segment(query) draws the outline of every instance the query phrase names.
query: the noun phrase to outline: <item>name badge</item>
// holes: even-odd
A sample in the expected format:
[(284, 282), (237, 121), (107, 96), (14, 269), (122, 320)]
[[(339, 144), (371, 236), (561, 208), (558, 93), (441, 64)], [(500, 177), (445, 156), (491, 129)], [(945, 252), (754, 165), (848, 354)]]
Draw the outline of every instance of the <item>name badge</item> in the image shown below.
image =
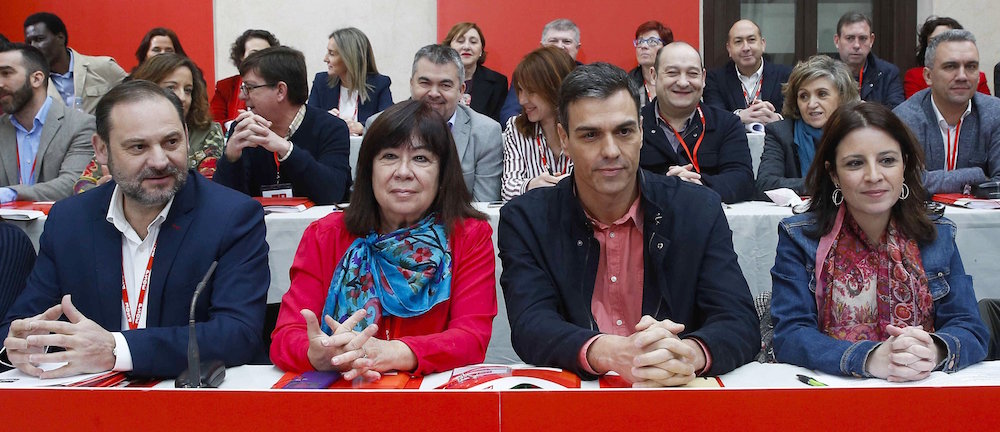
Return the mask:
[(261, 187), (262, 197), (269, 198), (289, 198), (294, 196), (292, 192), (292, 185), (289, 183), (278, 183), (280, 184), (268, 185), (262, 185)]

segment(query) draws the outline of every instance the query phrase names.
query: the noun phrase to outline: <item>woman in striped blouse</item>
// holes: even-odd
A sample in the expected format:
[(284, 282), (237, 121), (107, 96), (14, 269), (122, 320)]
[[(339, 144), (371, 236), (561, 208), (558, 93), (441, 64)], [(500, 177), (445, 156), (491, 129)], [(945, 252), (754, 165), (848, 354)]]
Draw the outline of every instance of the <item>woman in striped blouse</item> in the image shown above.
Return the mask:
[(522, 113), (508, 121), (504, 134), (504, 168), (502, 178), (502, 196), (505, 202), (534, 188), (552, 186), (572, 171), (572, 161), (562, 151), (556, 130), (558, 92), (562, 81), (575, 67), (575, 62), (563, 49), (552, 47), (544, 47), (535, 50), (524, 57), (513, 72), (512, 80), (517, 90), (519, 103), (522, 107)]

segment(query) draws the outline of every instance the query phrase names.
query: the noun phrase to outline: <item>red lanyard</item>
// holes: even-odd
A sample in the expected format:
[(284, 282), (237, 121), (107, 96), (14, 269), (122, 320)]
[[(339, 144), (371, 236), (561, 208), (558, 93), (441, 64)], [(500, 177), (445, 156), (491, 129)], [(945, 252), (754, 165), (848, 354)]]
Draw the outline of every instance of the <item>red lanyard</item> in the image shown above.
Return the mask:
[[(360, 96), (361, 95), (358, 95), (356, 103), (354, 112), (352, 118), (349, 120), (358, 121), (359, 107), (361, 103)], [(339, 100), (338, 102), (338, 109), (339, 107)]]
[(700, 173), (700, 168), (697, 159), (697, 153), (705, 135), (706, 127), (706, 121), (700, 106), (697, 109), (701, 121), (702, 129), (701, 133), (694, 147), (693, 154), (680, 134), (668, 123), (665, 123), (675, 135), (679, 142), (679, 145), (682, 146), (695, 171), (696, 172)]
[(32, 162), (32, 166), (31, 171), (27, 180), (22, 177), (21, 168), (21, 162), (19, 154), (19, 146), (15, 145), (16, 154), (17, 158), (18, 177), (20, 184), (26, 185), (29, 184), (28, 181), (33, 181), (34, 177), (34, 173), (37, 161), (37, 156)]
[(554, 171), (547, 161), (546, 150), (547, 145), (543, 145), (541, 140), (542, 134), (536, 127), (536, 143), (539, 149), (541, 157), (541, 161), (544, 168), (546, 168), (549, 174), (556, 176), (562, 175), (562, 171), (556, 172)]
[(655, 92), (650, 92), (647, 84), (645, 80), (645, 78), (643, 83), (646, 93), (647, 97), (647, 101), (652, 101), (655, 96)]
[(156, 244), (154, 241), (150, 254), (146, 268), (140, 286), (138, 301), (136, 307), (136, 312), (134, 316), (132, 315), (128, 295), (125, 277), (124, 258), (122, 261), (122, 299), (125, 311), (126, 318), (129, 329), (133, 330), (137, 329), (143, 312), (143, 305), (148, 289), (150, 275), (156, 248)]
[(952, 137), (950, 130), (946, 130), (945, 133), (947, 138), (946, 147), (946, 165), (945, 169), (948, 171), (955, 170), (957, 163), (958, 146), (961, 123), (961, 118), (957, 124), (955, 130), (954, 141), (952, 141)]
[(272, 153), (276, 168), (276, 183), (274, 184), (280, 184), (280, 163), (281, 163), (277, 154), (277, 152), (272, 152)]
[(762, 88), (763, 78), (762, 72), (760, 77), (755, 87), (756, 91), (753, 98), (749, 98), (749, 95), (745, 86), (744, 86), (742, 81), (740, 82), (743, 93), (744, 98), (746, 102), (746, 106), (749, 108), (754, 101), (759, 100)]
[(862, 65), (859, 75), (859, 81), (858, 79), (859, 85), (859, 92), (863, 87), (863, 76), (865, 68), (865, 65)]

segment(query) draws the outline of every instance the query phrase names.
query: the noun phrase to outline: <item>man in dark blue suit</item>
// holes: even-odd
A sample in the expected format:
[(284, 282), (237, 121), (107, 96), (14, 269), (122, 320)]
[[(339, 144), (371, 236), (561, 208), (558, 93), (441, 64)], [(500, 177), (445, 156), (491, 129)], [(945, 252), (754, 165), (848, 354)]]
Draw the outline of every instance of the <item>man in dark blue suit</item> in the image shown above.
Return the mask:
[(749, 20), (738, 20), (731, 28), (728, 34), (726, 48), (731, 60), (722, 67), (708, 72), (704, 93), (704, 104), (715, 106), (738, 115), (743, 124), (758, 123), (765, 124), (780, 120), (783, 107), (782, 85), (787, 82), (791, 69), (787, 66), (769, 61), (765, 62), (764, 55), (766, 41), (757, 25)]
[[(219, 263), (196, 307), (196, 331), (203, 359), (219, 359), (232, 366), (247, 363), (260, 348), (269, 275), (263, 213), (259, 204), (246, 196), (208, 181), (193, 171), (187, 171), (187, 138), (180, 101), (149, 82), (135, 81), (120, 85), (103, 97), (96, 110), (98, 130), (93, 142), (98, 163), (109, 165), (113, 182), (59, 202), (50, 211), (40, 243), (40, 253), (25, 290), (17, 299), (0, 327), (0, 334), (5, 334), (4, 353), (11, 365), (28, 374), (48, 378), (110, 370), (129, 371), (140, 376), (176, 376), (187, 367), (188, 317), (193, 291), (214, 260)], [(38, 365), (66, 361), (63, 367), (45, 371)], [(61, 347), (63, 351), (45, 351), (45, 347)], [(68, 321), (57, 321), (64, 314)]]

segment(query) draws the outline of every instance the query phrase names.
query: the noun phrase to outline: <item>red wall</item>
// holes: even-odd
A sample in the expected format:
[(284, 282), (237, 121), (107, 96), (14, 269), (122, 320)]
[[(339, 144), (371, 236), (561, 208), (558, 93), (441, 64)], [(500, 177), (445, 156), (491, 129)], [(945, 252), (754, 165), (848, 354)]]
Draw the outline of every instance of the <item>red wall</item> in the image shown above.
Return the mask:
[(177, 33), (186, 52), (204, 72), (211, 96), (214, 85), (214, 58), (213, 5), (212, 0), (177, 0), (170, 2), (159, 0), (33, 0), (3, 0), (0, 15), (0, 32), (13, 41), (24, 41), (23, 24), (25, 18), (34, 12), (47, 11), (58, 15), (66, 25), (69, 36), (69, 46), (84, 54), (113, 56), (126, 71), (130, 71), (137, 63), (135, 52), (142, 38), (149, 29), (160, 26), (170, 28)]
[(442, 40), (453, 24), (464, 21), (476, 22), (486, 35), (488, 56), (485, 65), (510, 77), (512, 71), (523, 56), (540, 45), (542, 27), (555, 18), (570, 18), (580, 27), (582, 45), (577, 59), (584, 63), (606, 61), (628, 70), (636, 66), (635, 53), (632, 43), (636, 26), (651, 19), (659, 20), (672, 29), (676, 40), (688, 42), (697, 49), (699, 45), (699, 0), (654, 1), (642, 0), (592, 0), (566, 1), (514, 0), (481, 2), (462, 0), (438, 0), (438, 41)]

